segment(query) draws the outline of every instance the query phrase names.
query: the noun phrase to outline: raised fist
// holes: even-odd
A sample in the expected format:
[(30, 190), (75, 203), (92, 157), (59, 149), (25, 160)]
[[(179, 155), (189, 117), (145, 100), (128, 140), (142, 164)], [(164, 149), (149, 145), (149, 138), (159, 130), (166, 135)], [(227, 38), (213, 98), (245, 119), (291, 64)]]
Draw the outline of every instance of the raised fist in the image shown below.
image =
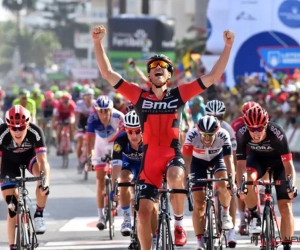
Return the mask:
[(235, 34), (235, 33), (229, 30), (227, 30), (223, 32), (223, 38), (226, 45), (232, 46), (233, 42), (234, 42)]
[(103, 25), (99, 25), (101, 26), (97, 26), (92, 29), (92, 37), (94, 41), (101, 41), (105, 35), (106, 34), (106, 30)]

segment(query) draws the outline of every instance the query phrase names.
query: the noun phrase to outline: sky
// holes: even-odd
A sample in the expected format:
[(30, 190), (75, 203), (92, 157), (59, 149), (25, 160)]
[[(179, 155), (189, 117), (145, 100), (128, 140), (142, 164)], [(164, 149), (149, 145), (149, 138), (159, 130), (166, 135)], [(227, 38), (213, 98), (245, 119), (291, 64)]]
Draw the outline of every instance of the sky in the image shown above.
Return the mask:
[(13, 16), (13, 14), (9, 11), (4, 8), (3, 9), (2, 2), (4, 0), (0, 0), (0, 22), (2, 22), (10, 20)]

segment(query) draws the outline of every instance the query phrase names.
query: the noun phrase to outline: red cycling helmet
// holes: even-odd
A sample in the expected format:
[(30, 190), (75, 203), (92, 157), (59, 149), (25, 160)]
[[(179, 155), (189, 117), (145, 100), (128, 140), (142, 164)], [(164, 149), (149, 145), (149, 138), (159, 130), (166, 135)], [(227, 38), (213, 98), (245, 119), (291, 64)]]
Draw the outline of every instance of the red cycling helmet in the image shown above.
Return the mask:
[(6, 124), (10, 127), (19, 127), (26, 126), (29, 124), (30, 120), (30, 113), (27, 109), (20, 105), (15, 105), (7, 111), (5, 116)]
[(68, 101), (72, 99), (71, 95), (69, 93), (65, 93), (61, 96), (61, 100), (64, 101)]
[(54, 97), (54, 93), (51, 91), (46, 91), (45, 94), (45, 98), (48, 99), (53, 99)]
[(264, 126), (268, 123), (269, 119), (269, 116), (266, 110), (259, 106), (255, 106), (248, 110), (247, 111), (244, 115), (243, 118), (245, 123), (247, 127), (259, 127)]
[(253, 101), (251, 101), (244, 103), (242, 106), (242, 114), (244, 115), (247, 111), (248, 110), (252, 108), (257, 106), (260, 107), (261, 107), (259, 104)]

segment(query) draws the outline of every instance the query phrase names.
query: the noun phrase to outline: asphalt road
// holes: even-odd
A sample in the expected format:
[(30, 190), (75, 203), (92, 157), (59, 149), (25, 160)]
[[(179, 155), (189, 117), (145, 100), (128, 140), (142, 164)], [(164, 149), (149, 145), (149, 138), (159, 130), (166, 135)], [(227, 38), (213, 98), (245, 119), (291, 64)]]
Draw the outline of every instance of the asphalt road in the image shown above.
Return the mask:
[[(97, 219), (97, 212), (95, 198), (95, 178), (94, 173), (90, 173), (88, 181), (84, 181), (82, 175), (78, 175), (76, 171), (76, 165), (75, 154), (71, 155), (70, 163), (68, 169), (61, 169), (61, 158), (56, 156), (51, 153), (49, 157), (51, 168), (51, 192), (44, 214), (45, 219), (47, 226), (47, 232), (43, 235), (38, 236), (40, 246), (36, 249), (45, 250), (54, 250), (58, 249), (63, 250), (104, 249), (115, 249), (126, 250), (129, 244), (129, 237), (122, 237), (119, 231), (122, 220), (122, 217), (116, 217), (116, 236), (114, 240), (110, 242), (108, 231), (98, 231), (95, 226)], [(6, 228), (7, 205), (1, 199), (0, 204), (0, 250), (8, 250)], [(196, 249), (196, 241), (194, 236), (190, 214), (187, 207), (184, 222), (184, 226), (188, 233), (188, 242), (184, 247), (176, 248), (185, 250)], [(300, 200), (298, 197), (294, 202), (293, 209), (295, 217), (295, 235), (300, 235)], [(257, 249), (259, 248), (250, 243), (250, 238), (245, 236), (240, 236), (237, 234), (238, 243), (236, 249)], [(35, 187), (32, 183), (27, 186), (31, 200), (32, 211), (34, 214), (35, 206)], [(293, 248), (300, 249), (300, 244), (294, 244)], [(300, 170), (300, 164), (296, 164), (298, 173)], [(297, 176), (298, 182), (300, 184), (300, 175)]]

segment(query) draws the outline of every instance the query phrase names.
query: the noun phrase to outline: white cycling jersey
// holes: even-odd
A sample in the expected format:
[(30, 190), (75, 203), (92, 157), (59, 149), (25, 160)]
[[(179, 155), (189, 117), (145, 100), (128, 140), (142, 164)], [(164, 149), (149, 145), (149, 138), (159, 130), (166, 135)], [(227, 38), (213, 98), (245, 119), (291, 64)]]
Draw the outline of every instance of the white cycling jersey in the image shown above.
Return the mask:
[(235, 151), (237, 150), (237, 143), (234, 130), (233, 129), (230, 124), (225, 121), (222, 121), (221, 126), (221, 128), (225, 129), (229, 134), (231, 143), (232, 150)]
[(86, 103), (82, 100), (78, 100), (76, 103), (75, 113), (76, 112), (82, 114), (87, 117), (88, 116), (93, 112), (94, 112), (94, 106), (96, 101), (94, 98), (91, 103), (91, 106), (89, 107), (87, 107)]
[(201, 141), (200, 134), (197, 128), (192, 128), (194, 129), (191, 129), (187, 132), (185, 141), (183, 147), (183, 155), (192, 155), (192, 156), (206, 161), (210, 161), (213, 159), (222, 152), (223, 152), (223, 156), (232, 154), (232, 148), (229, 133), (225, 130), (226, 129), (220, 128), (216, 135), (216, 138), (211, 147), (207, 148), (206, 149)]
[(88, 121), (87, 132), (89, 134), (94, 134), (95, 136), (94, 156), (95, 160), (93, 162), (94, 167), (96, 171), (98, 166), (101, 167), (107, 164), (100, 159), (106, 155), (109, 150), (112, 154), (113, 148), (113, 144), (115, 139), (124, 129), (124, 114), (119, 111), (115, 109), (112, 109), (110, 121), (109, 125), (105, 127), (100, 120), (97, 113), (95, 112), (89, 115)]

